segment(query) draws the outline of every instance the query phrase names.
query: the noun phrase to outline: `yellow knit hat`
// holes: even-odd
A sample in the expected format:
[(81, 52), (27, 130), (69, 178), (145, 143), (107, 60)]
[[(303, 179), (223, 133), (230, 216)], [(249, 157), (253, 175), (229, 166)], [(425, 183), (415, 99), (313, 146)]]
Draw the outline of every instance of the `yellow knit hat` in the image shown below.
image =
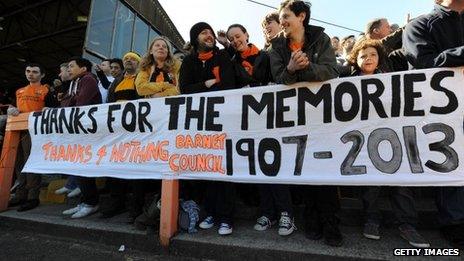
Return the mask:
[(141, 60), (141, 59), (140, 55), (134, 52), (128, 52), (123, 56), (123, 60), (127, 57), (133, 58), (137, 60), (139, 63)]

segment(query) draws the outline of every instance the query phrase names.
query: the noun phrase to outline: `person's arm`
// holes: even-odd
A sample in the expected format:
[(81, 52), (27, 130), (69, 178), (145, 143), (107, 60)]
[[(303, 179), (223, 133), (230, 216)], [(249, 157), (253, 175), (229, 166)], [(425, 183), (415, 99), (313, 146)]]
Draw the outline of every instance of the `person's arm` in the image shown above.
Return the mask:
[(180, 68), (179, 75), (179, 90), (181, 94), (190, 94), (203, 92), (207, 88), (204, 81), (198, 82), (197, 83), (194, 77), (194, 73), (192, 69), (194, 65), (193, 60), (189, 59), (188, 55), (184, 60)]
[(319, 45), (319, 50), (317, 50), (318, 56), (314, 62), (309, 56), (310, 63), (308, 68), (296, 71), (298, 81), (324, 81), (338, 77), (339, 73), (337, 68), (337, 64), (335, 54), (330, 41), (330, 37), (324, 34)]
[[(73, 97), (75, 101), (74, 104), (75, 106), (90, 105), (92, 101), (96, 100), (96, 96), (99, 96), (100, 94), (97, 84), (96, 80), (92, 77), (83, 77), (80, 81), (80, 85), (76, 95)], [(100, 99), (100, 104), (101, 102), (101, 97)]]
[(440, 51), (435, 41), (429, 31), (427, 22), (425, 19), (416, 19), (407, 25), (403, 37), (403, 47), (405, 50), (407, 60), (414, 68), (418, 69), (440, 67), (455, 67), (464, 65), (464, 46), (461, 46)]
[(297, 82), (297, 74), (288, 72), (287, 67), (288, 61), (283, 56), (284, 50), (280, 50), (271, 45), (269, 49), (270, 64), (272, 76), (275, 82), (281, 84), (291, 84)]
[(108, 87), (109, 87), (111, 83), (108, 79), (104, 72), (101, 70), (96, 70), (97, 76), (102, 85), (104, 89), (108, 89)]
[(387, 36), (382, 39), (381, 40), (382, 45), (384, 46), (387, 51), (387, 53), (389, 53), (402, 47), (402, 37), (404, 29), (405, 28), (399, 28), (399, 29)]
[(44, 99), (45, 107), (54, 108), (59, 107), (59, 103), (55, 95), (49, 90), (46, 95)]
[[(237, 88), (236, 84), (236, 80), (235, 67), (234, 63), (231, 59), (227, 51), (221, 51), (217, 54), (220, 55), (220, 59), (221, 63), (220, 68), (220, 81), (219, 85), (221, 90), (233, 89)], [(218, 84), (217, 82), (216, 85)]]

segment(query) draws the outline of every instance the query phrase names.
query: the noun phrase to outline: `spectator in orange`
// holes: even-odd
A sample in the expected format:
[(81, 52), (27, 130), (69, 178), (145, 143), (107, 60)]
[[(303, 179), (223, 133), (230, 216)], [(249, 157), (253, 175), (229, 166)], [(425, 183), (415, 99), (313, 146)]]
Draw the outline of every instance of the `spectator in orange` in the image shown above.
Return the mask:
[(179, 73), (180, 63), (173, 55), (172, 48), (168, 40), (164, 36), (159, 36), (152, 41), (146, 54), (141, 61), (140, 65), (140, 69), (135, 81), (136, 90), (139, 96), (152, 97), (159, 97), (170, 96), (179, 94), (177, 87)]
[[(21, 113), (39, 111), (46, 107), (55, 107), (57, 104), (50, 92), (48, 85), (42, 85), (41, 81), (45, 75), (44, 69), (40, 64), (31, 63), (26, 66), (25, 75), (30, 84), (16, 91), (16, 107), (11, 106), (8, 110), (8, 115), (15, 116), (19, 115)], [(31, 139), (28, 132), (21, 132), (21, 146), (19, 150), (18, 157), (15, 166), (15, 170), (19, 183), (15, 195), (9, 202), (9, 207), (19, 206), (18, 211), (24, 211), (32, 209), (38, 206), (40, 202), (39, 198), (41, 179), (41, 174), (23, 173), (21, 172), (28, 157), (29, 157), (31, 146)]]

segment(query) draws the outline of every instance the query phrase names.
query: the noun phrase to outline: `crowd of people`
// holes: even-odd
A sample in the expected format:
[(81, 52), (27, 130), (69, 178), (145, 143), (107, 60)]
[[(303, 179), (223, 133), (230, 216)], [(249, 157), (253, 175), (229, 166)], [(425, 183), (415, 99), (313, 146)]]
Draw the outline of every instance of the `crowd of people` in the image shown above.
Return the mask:
[[(46, 107), (67, 107), (133, 100), (140, 98), (155, 98), (181, 94), (221, 91), (245, 87), (253, 87), (274, 84), (290, 84), (302, 81), (309, 82), (324, 81), (340, 77), (356, 76), (425, 68), (464, 66), (464, 2), (459, 0), (437, 0), (432, 12), (411, 20), (403, 27), (393, 30), (386, 18), (375, 19), (367, 24), (365, 33), (357, 37), (350, 35), (341, 38), (328, 36), (322, 27), (310, 25), (311, 8), (307, 1), (287, 0), (282, 2), (278, 11), (264, 16), (261, 26), (266, 43), (264, 48), (260, 49), (252, 43), (246, 28), (239, 24), (233, 24), (225, 31), (215, 31), (208, 23), (200, 22), (191, 27), (189, 44), (185, 46), (185, 58), (174, 55), (169, 40), (161, 36), (152, 40), (147, 52), (144, 56), (129, 51), (120, 59), (105, 59), (98, 66), (81, 57), (74, 57), (61, 65), (59, 77), (51, 86), (42, 85), (41, 80), (45, 73), (39, 64), (28, 64), (24, 70), (29, 85), (16, 91), (16, 104), (8, 109), (9, 115), (40, 110)], [(408, 187), (363, 187), (362, 197), (366, 218), (362, 233), (366, 238), (377, 240), (381, 239), (380, 222), (381, 218), (378, 203), (380, 192), (387, 189), (401, 237), (415, 247), (430, 247), (429, 241), (421, 236), (416, 229), (417, 217), (414, 195)], [(231, 182), (210, 181), (201, 183), (192, 181), (183, 181), (181, 192), (184, 198), (202, 201), (206, 215), (198, 225), (201, 229), (209, 229), (217, 225), (220, 236), (233, 233), (236, 196), (236, 190), (244, 188)], [(304, 230), (306, 237), (312, 240), (323, 239), (328, 246), (342, 246), (343, 236), (339, 228), (339, 199), (336, 186), (305, 186), (303, 200), (305, 205), (304, 218)], [(110, 194), (111, 204), (100, 212), (105, 219), (126, 211), (126, 196), (131, 193), (130, 222), (140, 227), (155, 224), (152, 215), (146, 213), (144, 206), (151, 209), (158, 204), (158, 199), (146, 195), (159, 191), (159, 181), (132, 181), (108, 178), (106, 184)], [(256, 231), (264, 231), (277, 224), (279, 236), (289, 236), (296, 230), (290, 185), (260, 184), (256, 186), (259, 193), (260, 214), (254, 226)], [(464, 187), (443, 187), (435, 188), (441, 233), (453, 246), (464, 247)], [(82, 194), (82, 202), (77, 206), (62, 212), (72, 218), (81, 218), (99, 211), (99, 195), (94, 178), (80, 177), (68, 177), (67, 185), (55, 192), (72, 196)], [(41, 175), (21, 172), (17, 178), (19, 185), (14, 196), (10, 201), (10, 206), (19, 206), (18, 211), (29, 210), (39, 205), (38, 192)], [(26, 133), (22, 133), (21, 152), (16, 165), (19, 174), (30, 149), (30, 136)], [(223, 45), (222, 50), (216, 46), (216, 41)]]

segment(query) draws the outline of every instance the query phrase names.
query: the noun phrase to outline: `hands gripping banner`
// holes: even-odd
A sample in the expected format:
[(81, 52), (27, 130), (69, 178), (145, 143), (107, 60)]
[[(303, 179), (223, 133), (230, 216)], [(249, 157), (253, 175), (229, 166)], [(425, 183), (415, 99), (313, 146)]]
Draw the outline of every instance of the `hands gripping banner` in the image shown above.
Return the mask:
[(198, 94), (79, 107), (51, 109), (30, 114), (29, 129), (32, 139), (32, 151), (23, 172), (38, 173), (60, 173), (91, 177), (106, 176), (127, 179), (194, 179), (257, 183), (353, 185), (430, 186), (464, 186), (464, 169), (461, 162), (464, 156), (463, 122), (464, 118), (464, 68), (445, 68), (337, 79), (319, 83), (299, 83), (293, 86), (277, 85)]

